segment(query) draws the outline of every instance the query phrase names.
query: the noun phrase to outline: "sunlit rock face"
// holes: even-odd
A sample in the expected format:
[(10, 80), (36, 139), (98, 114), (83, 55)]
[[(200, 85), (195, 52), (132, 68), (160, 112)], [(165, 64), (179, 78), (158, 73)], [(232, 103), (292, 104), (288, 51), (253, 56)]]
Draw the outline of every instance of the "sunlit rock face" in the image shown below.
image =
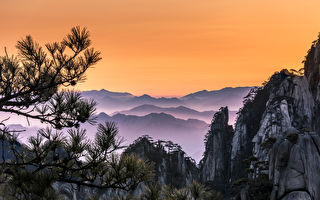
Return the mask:
[(263, 87), (252, 90), (244, 100), (244, 106), (240, 109), (238, 117), (235, 126), (235, 132), (232, 140), (231, 155), (231, 183), (239, 179), (248, 177), (248, 174), (246, 170), (251, 165), (243, 161), (253, 156), (254, 143), (252, 141), (257, 134), (260, 128), (260, 124), (263, 119), (264, 113), (266, 111), (267, 103), (271, 93), (275, 87), (279, 85), (283, 79), (280, 74), (276, 74), (270, 78), (270, 81)]
[(233, 134), (233, 130), (232, 126), (228, 125), (228, 107), (222, 107), (219, 112), (216, 113), (213, 118), (210, 129), (206, 136), (205, 140), (206, 144), (204, 156), (199, 165), (200, 167), (200, 175), (202, 183), (208, 183), (216, 189), (222, 191), (226, 191), (229, 184), (230, 172), (230, 163), (231, 145)]
[(312, 130), (313, 125), (312, 122), (314, 107), (314, 102), (313, 97), (309, 89), (309, 86), (306, 77), (292, 76), (287, 76), (281, 83), (278, 88), (271, 93), (268, 101), (266, 104), (266, 109), (263, 114), (262, 119), (260, 122), (260, 127), (257, 133), (252, 140), (254, 144), (253, 152), (253, 156), (259, 158), (259, 160), (267, 160), (269, 150), (265, 144), (272, 138), (276, 138), (283, 135), (289, 128), (293, 127), (300, 130), (303, 129)]

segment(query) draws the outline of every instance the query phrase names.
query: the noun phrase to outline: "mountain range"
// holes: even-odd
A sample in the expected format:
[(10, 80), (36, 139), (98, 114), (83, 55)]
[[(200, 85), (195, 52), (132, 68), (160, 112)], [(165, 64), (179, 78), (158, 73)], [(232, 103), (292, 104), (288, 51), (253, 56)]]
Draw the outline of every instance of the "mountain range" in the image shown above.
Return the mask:
[[(117, 112), (110, 114), (112, 115), (119, 114), (117, 113), (128, 115), (144, 116), (149, 114), (152, 113), (165, 113), (174, 116), (174, 117), (187, 120), (188, 119), (196, 119), (204, 121), (207, 123), (210, 123), (214, 114), (217, 112), (212, 110), (210, 111), (204, 111), (200, 112), (196, 110), (183, 106), (173, 107), (162, 107), (156, 106), (149, 104), (143, 104), (145, 105), (138, 106), (131, 109)], [(237, 111), (231, 111), (230, 114), (230, 123), (234, 123), (236, 116)]]
[[(101, 113), (96, 116), (96, 121), (99, 123), (105, 123), (105, 121), (112, 121), (116, 123), (119, 128), (119, 135), (125, 139), (124, 145), (129, 145), (140, 136), (145, 135), (149, 135), (155, 138), (162, 140), (170, 140), (180, 144), (183, 147), (187, 154), (193, 157), (197, 160), (201, 158), (204, 148), (203, 141), (205, 133), (209, 130), (209, 125), (203, 121), (196, 119), (191, 119), (185, 120), (176, 118), (171, 115), (164, 113), (153, 113), (143, 116), (127, 115), (121, 114), (117, 114), (110, 116), (104, 113)], [(93, 139), (96, 127), (87, 123), (81, 126), (86, 129), (88, 134), (86, 136)]]
[[(94, 99), (98, 103), (97, 108), (98, 114), (94, 115), (99, 123), (103, 123), (106, 121), (111, 121), (116, 122), (119, 128), (120, 135), (126, 140), (125, 145), (129, 144), (142, 135), (149, 135), (156, 139), (166, 140), (170, 140), (181, 145), (187, 154), (191, 156), (197, 161), (199, 161), (204, 150), (203, 138), (209, 129), (209, 125), (218, 108), (222, 106), (229, 106), (229, 123), (234, 124), (237, 114), (238, 109), (242, 103), (243, 99), (251, 88), (245, 87), (232, 88), (228, 87), (220, 90), (212, 91), (205, 90), (193, 93), (177, 98), (157, 98), (147, 95), (137, 96), (124, 92), (112, 92), (105, 90), (95, 90), (82, 92), (82, 97)], [(31, 125), (24, 118), (18, 117), (8, 119), (8, 123), (13, 124), (11, 128), (17, 130), (27, 129), (21, 135), (21, 140), (25, 141), (27, 137), (36, 133), (37, 129), (43, 125), (30, 121)], [(88, 138), (93, 139), (96, 127), (89, 124), (83, 124), (82, 127), (87, 129)]]
[[(98, 122), (113, 121), (118, 124), (120, 131), (120, 135), (126, 139), (126, 144), (129, 144), (142, 135), (149, 135), (156, 139), (166, 140), (170, 140), (181, 145), (187, 154), (191, 156), (197, 161), (199, 161), (204, 150), (203, 138), (209, 129), (209, 125), (214, 115), (219, 108), (223, 106), (228, 106), (229, 110), (229, 123), (234, 124), (239, 109), (243, 103), (243, 99), (248, 93), (252, 87), (227, 87), (220, 90), (212, 90), (214, 91), (203, 90), (180, 97), (175, 97), (169, 98), (163, 97), (157, 98), (145, 94), (141, 96), (136, 96), (127, 92), (112, 92), (104, 89), (87, 91), (82, 92), (82, 97), (93, 99), (98, 103), (97, 108), (98, 114), (97, 116)], [(94, 128), (87, 124), (84, 127), (88, 129), (88, 133), (94, 133)]]
[(140, 106), (147, 104), (160, 107), (177, 107), (182, 106), (186, 107), (200, 111), (204, 111), (217, 110), (223, 106), (228, 106), (229, 110), (236, 111), (241, 107), (243, 98), (246, 96), (252, 87), (227, 87), (220, 90), (216, 90), (210, 91), (204, 90), (193, 93), (180, 97), (174, 97), (170, 98), (162, 97), (158, 98), (150, 96), (146, 94), (140, 96), (136, 96), (126, 92), (112, 92), (104, 89), (100, 90), (83, 91), (82, 93), (83, 97), (88, 98), (94, 99), (98, 104), (97, 108), (98, 112), (104, 112), (108, 114), (120, 111), (127, 110), (131, 109), (135, 107)]

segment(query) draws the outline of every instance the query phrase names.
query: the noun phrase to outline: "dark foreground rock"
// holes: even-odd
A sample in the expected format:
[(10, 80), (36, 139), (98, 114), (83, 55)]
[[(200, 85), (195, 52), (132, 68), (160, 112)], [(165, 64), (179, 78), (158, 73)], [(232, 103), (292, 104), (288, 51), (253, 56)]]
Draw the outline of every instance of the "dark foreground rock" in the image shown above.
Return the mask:
[(295, 129), (291, 129), (286, 132), (286, 137), (275, 143), (270, 152), (269, 163), (270, 161), (269, 170), (269, 177), (273, 183), (273, 190), (271, 196), (271, 200), (277, 200), (320, 199), (320, 146), (320, 138), (315, 132), (305, 132), (301, 133)]

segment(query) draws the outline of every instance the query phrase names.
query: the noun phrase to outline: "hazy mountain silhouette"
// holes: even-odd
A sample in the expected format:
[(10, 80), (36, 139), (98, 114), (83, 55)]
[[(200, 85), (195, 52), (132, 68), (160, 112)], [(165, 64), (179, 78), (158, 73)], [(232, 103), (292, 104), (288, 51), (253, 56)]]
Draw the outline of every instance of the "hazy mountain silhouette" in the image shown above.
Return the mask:
[(132, 108), (146, 104), (148, 104), (160, 107), (173, 107), (184, 106), (196, 110), (203, 111), (218, 110), (222, 106), (228, 106), (230, 110), (237, 111), (242, 105), (243, 97), (247, 95), (251, 87), (236, 87), (234, 88), (229, 87), (219, 90), (209, 91), (205, 90), (189, 94), (185, 96), (178, 98), (167, 98), (163, 97), (159, 98), (152, 97), (148, 95), (136, 96), (129, 93), (113, 92), (108, 91), (103, 89), (98, 91), (97, 90), (85, 91), (81, 94), (86, 98), (91, 98), (95, 100), (98, 104), (97, 108), (99, 112), (104, 112), (110, 114), (119, 111), (132, 109)]
[(243, 98), (247, 95), (249, 91), (252, 87), (237, 87), (233, 88), (231, 87), (227, 87), (220, 90), (209, 91), (205, 90), (189, 94), (180, 98), (181, 101), (185, 102), (186, 105), (191, 108), (199, 110), (207, 109), (208, 110), (218, 110), (222, 106), (228, 106), (229, 110), (232, 110), (237, 111), (242, 105)]
[[(203, 141), (204, 136), (208, 129), (209, 124), (216, 110), (223, 105), (228, 105), (230, 112), (230, 121), (233, 122), (236, 117), (236, 111), (242, 104), (242, 98), (247, 95), (251, 87), (239, 87), (237, 88), (225, 88), (221, 90), (213, 91), (209, 91), (205, 90), (194, 93), (178, 98), (157, 98), (147, 95), (137, 96), (124, 92), (112, 92), (105, 90), (98, 90), (86, 91), (82, 93), (85, 98), (91, 98), (98, 102), (97, 110), (102, 113), (97, 115), (97, 121), (103, 123), (106, 121), (113, 121), (117, 123), (120, 129), (120, 134), (126, 140), (126, 144), (129, 144), (142, 135), (147, 134), (157, 139), (170, 140), (181, 145), (189, 155), (199, 160), (204, 150)], [(40, 125), (32, 122), (31, 127), (26, 124), (26, 120), (14, 117), (10, 123), (14, 123), (21, 122), (22, 126), (18, 124), (10, 125), (13, 130), (23, 130), (23, 126), (27, 126), (26, 131), (21, 134), (21, 139), (25, 141), (28, 136), (35, 134)], [(88, 137), (92, 139), (95, 135), (96, 129), (93, 125), (85, 124), (81, 126), (87, 129)], [(120, 112), (119, 114), (108, 115), (100, 111), (111, 113)]]
[[(140, 136), (147, 134), (155, 138), (165, 140), (171, 140), (175, 143), (180, 144), (187, 153), (192, 156), (198, 160), (201, 156), (204, 149), (203, 140), (205, 133), (209, 130), (209, 125), (203, 121), (195, 119), (191, 119), (185, 120), (176, 118), (171, 115), (163, 113), (153, 113), (143, 116), (126, 115), (122, 114), (117, 114), (113, 116), (110, 116), (104, 113), (101, 113), (96, 116), (97, 118), (97, 122), (102, 123), (106, 121), (112, 121), (116, 122), (118, 126), (120, 131), (120, 135), (126, 140), (125, 143), (127, 145), (131, 143)], [(95, 127), (89, 124), (85, 124), (81, 126), (87, 129), (88, 137), (93, 138), (95, 131)]]
[[(145, 105), (138, 106), (133, 108), (129, 110), (127, 110), (116, 112), (110, 115), (114, 115), (118, 113), (128, 115), (144, 116), (153, 113), (165, 113), (174, 116), (174, 117), (187, 120), (188, 119), (196, 119), (204, 121), (207, 123), (211, 123), (212, 118), (214, 114), (217, 111), (206, 111), (200, 112), (196, 110), (183, 106), (173, 107), (161, 107), (149, 104), (143, 104)], [(234, 121), (236, 116), (236, 111), (231, 111), (230, 114), (230, 118), (233, 122)]]

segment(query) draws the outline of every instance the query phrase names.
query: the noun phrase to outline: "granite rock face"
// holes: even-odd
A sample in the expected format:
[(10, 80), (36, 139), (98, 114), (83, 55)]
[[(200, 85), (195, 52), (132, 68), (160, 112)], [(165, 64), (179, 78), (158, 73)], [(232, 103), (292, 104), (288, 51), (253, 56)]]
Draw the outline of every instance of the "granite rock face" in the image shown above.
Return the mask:
[(235, 132), (232, 140), (231, 161), (231, 183), (239, 179), (246, 178), (249, 176), (246, 170), (250, 167), (250, 164), (243, 161), (253, 156), (254, 144), (252, 141), (257, 134), (260, 128), (260, 124), (264, 117), (264, 114), (267, 108), (267, 103), (271, 94), (275, 87), (279, 85), (282, 80), (281, 74), (275, 74), (270, 80), (264, 87), (258, 88), (253, 89), (244, 100), (244, 106), (240, 109), (238, 117), (235, 126)]
[(320, 199), (320, 146), (320, 139), (319, 135), (313, 132), (299, 132), (293, 129), (289, 129), (286, 133), (286, 137), (275, 143), (269, 154), (269, 177), (273, 184), (273, 192), (272, 190), (271, 200), (282, 199), (280, 200), (310, 199)]
[(266, 142), (272, 138), (276, 138), (283, 135), (287, 130), (293, 127), (297, 129), (302, 130), (301, 129), (312, 130), (313, 126), (312, 121), (313, 117), (314, 105), (315, 105), (313, 97), (309, 89), (308, 83), (306, 77), (302, 76), (287, 76), (281, 83), (278, 88), (271, 93), (268, 101), (266, 105), (266, 109), (263, 115), (262, 119), (260, 123), (260, 127), (257, 133), (252, 140), (254, 144), (253, 152), (253, 156), (259, 158), (259, 160), (267, 160), (269, 149), (265, 147)]
[(222, 107), (219, 112), (215, 113), (211, 124), (210, 129), (206, 136), (205, 143), (205, 151), (204, 156), (199, 165), (200, 169), (200, 178), (203, 183), (208, 183), (216, 189), (225, 192), (229, 184), (230, 174), (230, 165), (231, 145), (233, 134), (233, 130), (232, 126), (228, 125), (228, 107)]

